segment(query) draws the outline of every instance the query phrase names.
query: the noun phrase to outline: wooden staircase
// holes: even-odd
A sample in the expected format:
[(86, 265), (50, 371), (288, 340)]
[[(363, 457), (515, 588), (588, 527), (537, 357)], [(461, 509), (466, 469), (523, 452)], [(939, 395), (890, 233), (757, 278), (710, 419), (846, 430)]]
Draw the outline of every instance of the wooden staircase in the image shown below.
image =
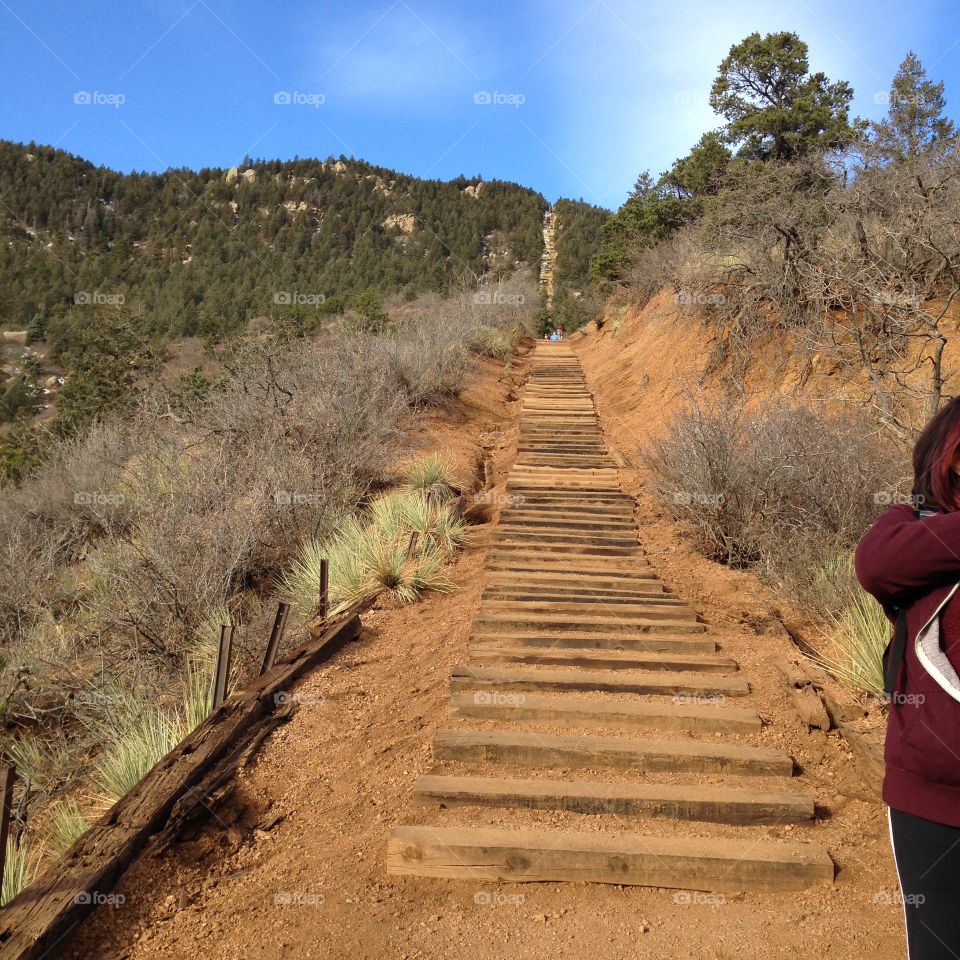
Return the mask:
[[(633, 499), (621, 490), (579, 363), (566, 343), (537, 343), (522, 406), (518, 455), (506, 484), (515, 504), (502, 511), (487, 557), (487, 581), (469, 645), (470, 663), (453, 669), (450, 728), (437, 731), (432, 745), (436, 767), (414, 783), (414, 799), (435, 811), (434, 822), (395, 827), (387, 845), (389, 873), (470, 880), (529, 881), (584, 881), (717, 891), (794, 889), (833, 881), (834, 865), (822, 846), (770, 836), (773, 827), (810, 828), (814, 817), (813, 799), (788, 788), (795, 766), (789, 754), (756, 743), (764, 726), (747, 704), (751, 689), (733, 659), (720, 653), (693, 609), (663, 587), (638, 544)], [(490, 811), (514, 811), (515, 829), (488, 826)], [(611, 819), (622, 829), (605, 832)], [(565, 829), (573, 818), (582, 829)]]

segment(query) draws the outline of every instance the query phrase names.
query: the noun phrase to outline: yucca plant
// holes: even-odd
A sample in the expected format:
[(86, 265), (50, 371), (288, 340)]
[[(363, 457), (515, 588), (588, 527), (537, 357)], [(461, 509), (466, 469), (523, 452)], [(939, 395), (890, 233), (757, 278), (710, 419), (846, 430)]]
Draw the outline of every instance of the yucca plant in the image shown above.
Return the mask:
[(310, 618), (317, 612), (321, 586), (321, 561), (327, 559), (329, 566), (329, 597), (332, 612), (369, 595), (370, 585), (364, 563), (366, 530), (356, 517), (348, 517), (339, 526), (332, 536), (325, 542), (310, 537), (302, 543), (281, 583), (281, 594), (303, 616)]
[(169, 716), (157, 705), (144, 706), (128, 701), (112, 712), (109, 719), (98, 721), (96, 726), (104, 744), (104, 750), (93, 762), (93, 780), (107, 802), (123, 796), (142, 779), (145, 774), (183, 738), (185, 725), (181, 715)]
[(355, 518), (348, 518), (325, 544), (309, 539), (301, 547), (283, 582), (282, 593), (303, 615), (310, 616), (315, 612), (320, 588), (320, 560), (326, 558), (329, 563), (329, 594), (332, 614), (359, 600), (369, 599), (384, 591), (391, 592), (403, 602), (412, 602), (427, 590), (447, 591), (453, 586), (438, 573), (446, 556), (431, 539), (412, 539), (405, 527), (397, 530), (390, 523), (385, 530), (375, 523), (365, 525)]
[(431, 499), (414, 490), (399, 503), (404, 524), (409, 531), (417, 534), (419, 538), (432, 540), (439, 547), (450, 552), (467, 542), (469, 535), (469, 528), (463, 520), (455, 516), (449, 505), (445, 503), (436, 504)]
[(88, 830), (89, 824), (78, 801), (73, 798), (56, 804), (52, 809), (51, 818), (46, 830), (46, 851), (49, 857), (57, 859), (81, 836)]
[(59, 740), (46, 741), (36, 736), (22, 736), (12, 739), (4, 748), (4, 752), (22, 778), (29, 781), (35, 788), (46, 789), (54, 784), (64, 771), (70, 760), (69, 751), (65, 743)]
[(439, 454), (433, 453), (413, 461), (404, 470), (402, 480), (404, 486), (419, 491), (425, 495), (429, 495), (434, 501), (441, 502), (451, 498), (455, 488), (452, 470)]
[(41, 850), (34, 851), (29, 843), (22, 839), (17, 843), (12, 836), (7, 839), (5, 863), (0, 891), (0, 907), (4, 906), (12, 900), (27, 886), (31, 883), (38, 873), (42, 854)]
[(824, 669), (845, 686), (860, 693), (877, 696), (883, 695), (884, 683), (882, 657), (890, 638), (891, 626), (880, 605), (857, 585), (851, 575), (842, 584), (839, 591), (843, 600), (839, 612), (831, 615), (832, 627), (830, 633), (831, 651), (813, 657)]
[(460, 518), (455, 517), (448, 503), (441, 503), (417, 489), (408, 488), (391, 492), (377, 499), (370, 507), (370, 524), (378, 529), (382, 537), (389, 538), (405, 538), (409, 542), (410, 536), (415, 533), (418, 539), (431, 540), (444, 550), (450, 552), (467, 542), (470, 528)]
[(183, 713), (181, 718), (182, 736), (189, 734), (209, 716), (213, 703), (213, 680), (215, 669), (208, 661), (197, 658), (188, 658), (186, 665), (186, 674), (183, 697)]
[(387, 537), (373, 527), (369, 532), (366, 544), (366, 560), (370, 579), (377, 589), (391, 592), (403, 602), (414, 602), (427, 590), (446, 590), (449, 584), (438, 573), (444, 559), (437, 547), (429, 542), (411, 541), (407, 538)]
[(377, 528), (381, 535), (388, 538), (400, 538), (411, 533), (413, 529), (410, 523), (412, 501), (425, 502), (426, 498), (419, 490), (402, 488), (382, 495), (372, 502), (368, 511), (366, 528), (371, 526)]

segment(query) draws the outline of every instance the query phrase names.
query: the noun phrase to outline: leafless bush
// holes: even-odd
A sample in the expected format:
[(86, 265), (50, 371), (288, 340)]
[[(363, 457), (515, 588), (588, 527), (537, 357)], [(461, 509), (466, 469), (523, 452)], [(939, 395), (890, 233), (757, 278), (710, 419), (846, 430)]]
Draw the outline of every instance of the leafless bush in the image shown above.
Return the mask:
[(870, 383), (875, 411), (889, 430), (904, 442), (914, 437), (942, 402), (946, 380), (944, 354), (956, 324), (947, 317), (960, 291), (960, 155), (937, 149), (883, 167), (869, 161), (849, 187), (832, 191), (827, 199), (828, 217), (820, 244), (802, 267), (802, 282), (819, 321), (807, 331), (813, 349), (829, 351), (850, 373)]
[(512, 351), (518, 339), (531, 333), (539, 297), (534, 284), (526, 276), (487, 284), (465, 283), (448, 297), (424, 296), (403, 311), (401, 318), (387, 334), (345, 334), (345, 348), (355, 355), (364, 357), (379, 382), (386, 384), (406, 398), (406, 402), (414, 408), (442, 403), (461, 390), (471, 351), (506, 358)]
[(907, 443), (942, 402), (948, 384), (943, 358), (953, 332), (952, 313), (960, 290), (960, 157), (949, 144), (894, 163), (882, 164), (865, 155), (829, 159), (812, 156), (794, 164), (734, 166), (725, 188), (705, 204), (703, 219), (682, 229), (657, 248), (640, 252), (634, 278), (642, 299), (658, 288), (673, 288), (679, 307), (714, 328), (719, 352), (713, 362), (729, 361), (734, 374), (742, 377), (757, 342), (780, 337), (791, 350), (830, 358), (844, 377), (871, 390), (874, 413), (897, 440)]
[(711, 402), (696, 396), (677, 415), (667, 433), (643, 451), (656, 479), (656, 490), (676, 518), (688, 525), (701, 549), (712, 559), (737, 567), (755, 567), (770, 583), (798, 585), (808, 579), (814, 566), (828, 563), (839, 551), (851, 548), (882, 506), (898, 495), (897, 459), (878, 441), (877, 430), (856, 410), (828, 416), (784, 401), (747, 412), (741, 404), (726, 400)]

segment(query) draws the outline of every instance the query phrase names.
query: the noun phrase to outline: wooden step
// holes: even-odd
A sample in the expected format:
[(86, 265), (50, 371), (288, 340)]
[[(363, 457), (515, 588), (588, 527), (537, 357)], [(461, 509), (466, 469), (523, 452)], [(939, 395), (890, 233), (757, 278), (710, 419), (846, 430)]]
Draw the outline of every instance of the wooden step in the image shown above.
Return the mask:
[(581, 727), (603, 727), (644, 728), (732, 733), (757, 733), (763, 728), (759, 716), (750, 710), (712, 705), (705, 697), (698, 702), (682, 703), (553, 697), (527, 693), (507, 692), (495, 689), (452, 693), (450, 704), (450, 716), (513, 722), (527, 721), (556, 723)]
[(565, 453), (527, 453), (518, 453), (513, 469), (521, 472), (532, 467), (540, 467), (556, 469), (562, 469), (573, 468), (601, 472), (611, 470), (616, 470), (616, 465), (611, 457), (591, 455), (577, 455)]
[(721, 892), (798, 890), (816, 884), (832, 884), (834, 865), (822, 846), (750, 839), (742, 840), (602, 834), (591, 832), (516, 830), (425, 826), (399, 826), (392, 830), (387, 849), (387, 871), (391, 874), (496, 882), (569, 881), (606, 883)]
[(413, 784), (413, 795), (416, 802), (454, 806), (516, 807), (535, 810), (560, 810), (574, 813), (667, 818), (733, 824), (779, 824), (808, 822), (814, 817), (814, 800), (801, 794), (685, 784), (645, 784), (436, 775), (422, 775)]
[(601, 523), (612, 523), (635, 528), (633, 507), (626, 505), (622, 507), (611, 505), (600, 504), (578, 508), (571, 504), (531, 503), (526, 494), (515, 494), (512, 505), (502, 507), (501, 516), (507, 518), (514, 516), (536, 520), (544, 520), (548, 521), (570, 519)]
[(540, 630), (562, 632), (617, 634), (635, 636), (647, 633), (677, 633), (684, 634), (705, 632), (705, 625), (695, 621), (659, 615), (651, 615), (645, 618), (633, 617), (628, 620), (622, 620), (615, 617), (596, 617), (578, 616), (575, 621), (563, 615), (490, 613), (480, 610), (473, 623), (474, 629), (509, 634), (516, 630)]
[(531, 579), (548, 578), (550, 582), (562, 582), (564, 577), (589, 584), (601, 580), (608, 581), (615, 580), (627, 583), (642, 580), (656, 580), (656, 574), (644, 556), (626, 559), (621, 558), (573, 557), (558, 555), (512, 553), (500, 555), (491, 550), (486, 557), (486, 567), (492, 573), (519, 574), (529, 575)]
[(590, 518), (586, 517), (562, 517), (554, 515), (532, 515), (528, 513), (519, 514), (512, 511), (501, 511), (497, 529), (506, 530), (544, 532), (557, 531), (580, 531), (590, 533), (630, 533), (636, 539), (636, 528), (631, 517), (625, 517), (621, 520), (607, 517)]
[(563, 483), (571, 489), (590, 493), (617, 489), (616, 481), (602, 482), (596, 481), (566, 480), (554, 478), (509, 477), (506, 486), (508, 492), (526, 493), (553, 487), (558, 483)]
[(570, 590), (581, 592), (607, 591), (617, 593), (628, 593), (632, 591), (667, 590), (645, 559), (632, 563), (629, 569), (616, 569), (617, 564), (606, 569), (596, 568), (579, 571), (569, 564), (552, 564), (542, 567), (534, 563), (519, 560), (508, 566), (499, 563), (487, 569), (486, 582), (489, 587), (517, 588), (531, 590)]
[(492, 616), (555, 617), (566, 623), (573, 621), (589, 623), (606, 621), (612, 619), (619, 623), (636, 619), (646, 620), (653, 616), (666, 619), (694, 619), (695, 613), (682, 599), (666, 594), (657, 594), (649, 597), (637, 596), (627, 603), (613, 604), (561, 600), (557, 601), (545, 601), (534, 599), (527, 601), (505, 600), (489, 600), (481, 605), (479, 614)]
[(719, 696), (747, 696), (750, 691), (747, 681), (739, 677), (727, 678), (683, 672), (629, 672), (619, 671), (518, 668), (502, 668), (464, 665), (454, 667), (451, 676), (451, 691), (471, 690), (495, 687), (513, 690), (552, 691), (594, 691), (671, 696), (694, 700), (698, 695)]
[(765, 748), (719, 742), (691, 740), (660, 741), (589, 735), (558, 735), (519, 732), (452, 730), (438, 729), (433, 739), (432, 750), (435, 759), (471, 763), (504, 763), (542, 767), (627, 769), (646, 772), (678, 772), (751, 776), (793, 776), (793, 760), (788, 754)]
[(520, 574), (512, 575), (499, 571), (488, 574), (484, 591), (491, 599), (552, 602), (598, 603), (607, 598), (611, 600), (631, 600), (661, 598), (676, 598), (675, 594), (668, 592), (661, 582), (652, 578), (624, 582), (608, 581), (585, 583), (576, 577), (552, 576), (531, 583), (528, 575)]
[(552, 529), (518, 528), (509, 526), (496, 526), (491, 533), (491, 543), (498, 545), (526, 545), (537, 549), (559, 545), (621, 547), (631, 551), (639, 548), (638, 538), (635, 531), (586, 531), (574, 529)]
[(534, 649), (516, 646), (511, 643), (474, 642), (469, 645), (469, 655), (473, 661), (485, 664), (501, 664), (516, 663), (579, 667), (591, 669), (610, 669), (671, 670), (726, 674), (738, 671), (737, 662), (731, 658), (705, 654), (693, 654), (627, 651), (589, 651)]
[(538, 603), (571, 602), (594, 605), (605, 604), (614, 606), (635, 604), (640, 599), (651, 599), (671, 597), (659, 583), (651, 583), (628, 591), (618, 591), (610, 589), (597, 589), (588, 593), (577, 591), (585, 589), (572, 587), (568, 589), (551, 587), (496, 585), (487, 586), (483, 591), (482, 600), (491, 602)]
[(488, 553), (496, 559), (515, 557), (529, 558), (546, 555), (574, 559), (593, 559), (607, 557), (628, 560), (632, 558), (643, 559), (645, 555), (640, 547), (635, 543), (630, 546), (604, 546), (570, 542), (539, 542), (529, 539), (513, 542), (495, 538)]
[(470, 638), (479, 643), (500, 643), (509, 642), (512, 646), (555, 649), (580, 649), (661, 652), (709, 653), (717, 651), (715, 641), (702, 635), (644, 635), (632, 637), (621, 634), (585, 633), (569, 632), (553, 634), (534, 631), (511, 631), (507, 633), (482, 628), (473, 630)]
[(578, 509), (599, 509), (606, 508), (614, 510), (635, 509), (635, 501), (632, 496), (620, 490), (614, 490), (585, 494), (581, 491), (572, 491), (556, 488), (544, 488), (524, 495), (521, 503), (538, 506), (561, 509), (568, 506)]

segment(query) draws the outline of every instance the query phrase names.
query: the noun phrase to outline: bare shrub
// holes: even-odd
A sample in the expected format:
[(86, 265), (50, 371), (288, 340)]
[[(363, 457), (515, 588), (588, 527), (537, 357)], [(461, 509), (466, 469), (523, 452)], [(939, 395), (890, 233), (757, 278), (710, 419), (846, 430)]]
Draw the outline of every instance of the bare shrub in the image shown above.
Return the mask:
[(864, 416), (850, 412), (828, 416), (787, 402), (772, 403), (750, 412), (729, 399), (713, 402), (696, 396), (677, 415), (667, 433), (643, 451), (654, 473), (657, 492), (676, 518), (689, 526), (702, 550), (712, 559), (734, 566), (755, 568), (771, 583), (799, 588), (811, 582), (811, 570), (830, 561), (838, 552), (852, 548), (880, 507), (895, 497), (899, 478), (896, 465)]
[(731, 166), (725, 188), (705, 202), (703, 217), (652, 249), (639, 250), (632, 280), (642, 301), (664, 287), (674, 289), (680, 310), (714, 328), (719, 353), (712, 362), (730, 361), (733, 380), (742, 380), (755, 343), (779, 337), (791, 350), (831, 359), (840, 375), (869, 392), (875, 415), (898, 441), (910, 442), (941, 403), (948, 388), (944, 357), (955, 329), (951, 312), (960, 296), (960, 223), (955, 212), (960, 204), (960, 154), (948, 143), (893, 163), (880, 163), (865, 143), (861, 153), (832, 157), (810, 156), (791, 164), (754, 163)]

